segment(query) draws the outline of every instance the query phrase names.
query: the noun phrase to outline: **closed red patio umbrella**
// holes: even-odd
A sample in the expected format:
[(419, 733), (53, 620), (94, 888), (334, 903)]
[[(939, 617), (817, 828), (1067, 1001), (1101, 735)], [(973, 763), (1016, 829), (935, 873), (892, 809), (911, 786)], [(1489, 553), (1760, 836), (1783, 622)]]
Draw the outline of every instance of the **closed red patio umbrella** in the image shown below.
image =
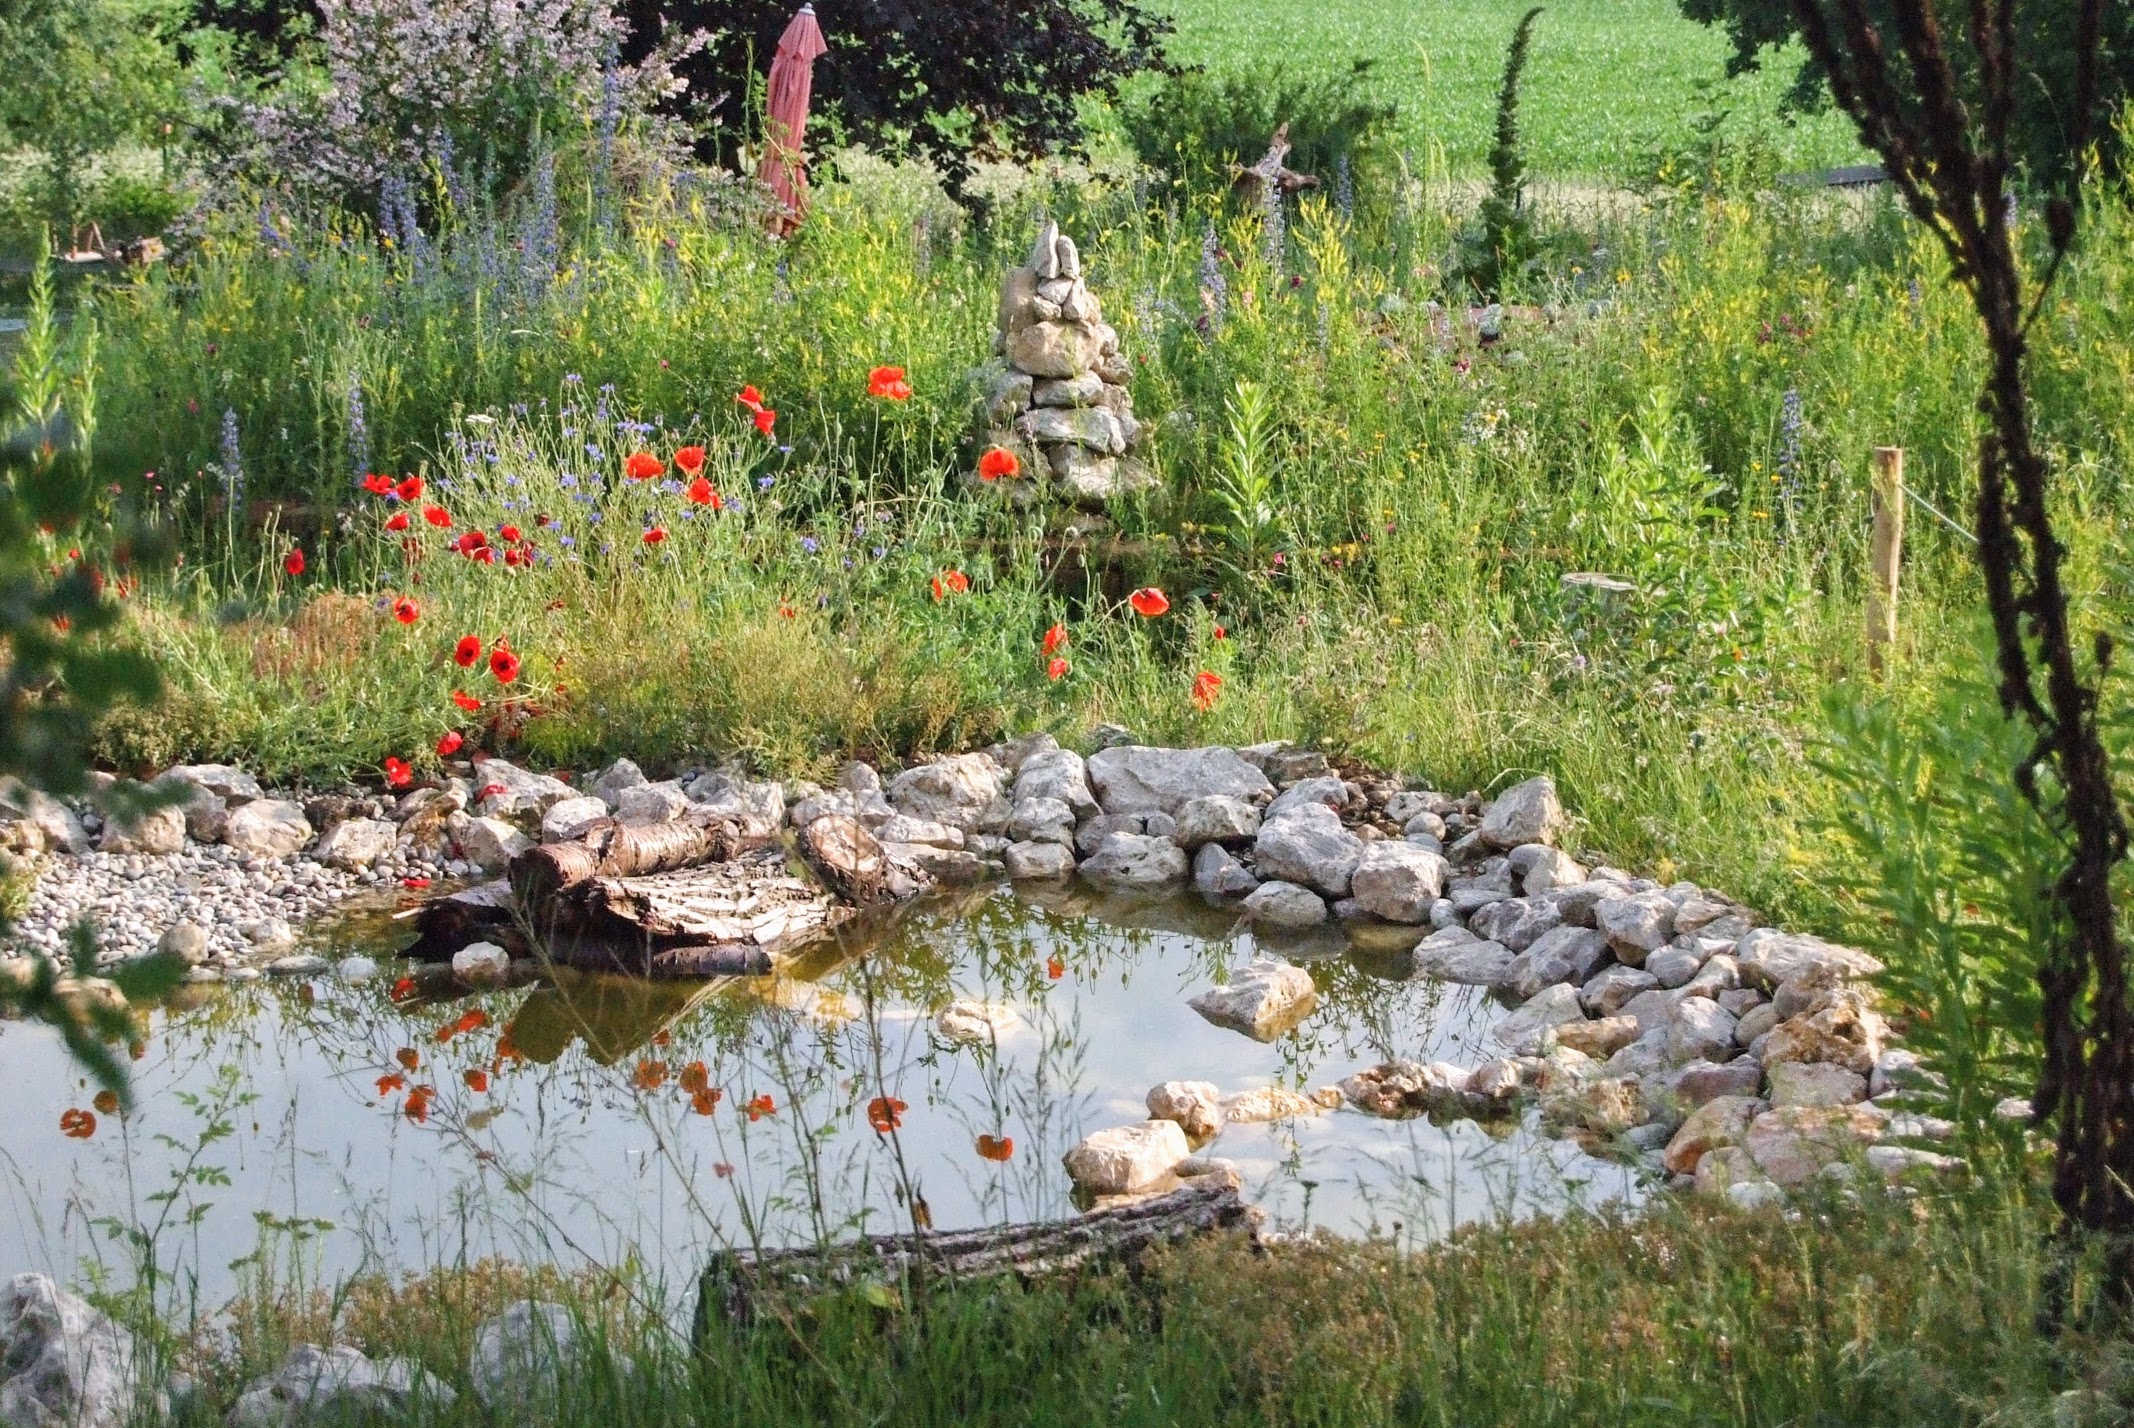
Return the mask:
[(766, 144), (757, 176), (775, 192), (783, 211), (777, 223), (779, 233), (788, 234), (798, 227), (805, 208), (805, 181), (802, 139), (812, 92), (813, 62), (828, 50), (811, 4), (804, 4), (780, 37), (768, 77), (766, 112)]

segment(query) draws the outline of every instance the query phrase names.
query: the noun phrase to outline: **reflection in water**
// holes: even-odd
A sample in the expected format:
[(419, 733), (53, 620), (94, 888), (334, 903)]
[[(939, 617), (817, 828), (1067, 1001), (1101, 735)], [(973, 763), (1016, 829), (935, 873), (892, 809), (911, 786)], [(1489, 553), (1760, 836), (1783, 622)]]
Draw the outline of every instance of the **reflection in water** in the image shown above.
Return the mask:
[[(57, 1118), (89, 1094), (47, 1033), (19, 1025), (0, 1030), (0, 1073), (16, 1094), (0, 1140), (0, 1272), (38, 1266), (72, 1278), (88, 1257), (127, 1277), (110, 1226), (146, 1226), (165, 1272), (176, 1264), (210, 1296), (229, 1288), (232, 1261), (304, 1226), (306, 1263), (321, 1276), (500, 1255), (563, 1262), (636, 1263), (683, 1286), (716, 1245), (799, 1243), (929, 1221), (943, 1228), (1071, 1214), (1061, 1155), (1088, 1131), (1143, 1119), (1146, 1089), (1164, 1079), (1211, 1080), (1226, 1094), (1269, 1085), (1308, 1091), (1391, 1056), (1478, 1063), (1495, 1009), (1475, 990), (1407, 980), (1409, 936), (1352, 947), (1336, 932), (1266, 945), (1311, 969), (1320, 1002), (1296, 1031), (1266, 1046), (1201, 1020), (1186, 1000), (1261, 948), (1224, 913), (1185, 900), (1138, 901), (1063, 889), (984, 890), (915, 912), (887, 931), (819, 949), (787, 978), (653, 984), (577, 973), (467, 996), (422, 979), (395, 1002), (389, 981), (191, 990), (155, 1016), (136, 1070), (142, 1108), (82, 1141), (61, 1135)], [(1638, 1193), (1626, 1172), (1530, 1129), (1381, 1121), (1345, 1110), (1268, 1124), (1232, 1124), (1203, 1152), (1231, 1159), (1274, 1225), (1429, 1238), (1462, 1221)], [(988, 1039), (956, 1043), (939, 1034), (935, 1013), (957, 998), (1011, 1008)], [(333, 938), (338, 948), (373, 950), (382, 929), (354, 926)], [(890, 1135), (869, 1125), (876, 1098), (904, 1102)]]

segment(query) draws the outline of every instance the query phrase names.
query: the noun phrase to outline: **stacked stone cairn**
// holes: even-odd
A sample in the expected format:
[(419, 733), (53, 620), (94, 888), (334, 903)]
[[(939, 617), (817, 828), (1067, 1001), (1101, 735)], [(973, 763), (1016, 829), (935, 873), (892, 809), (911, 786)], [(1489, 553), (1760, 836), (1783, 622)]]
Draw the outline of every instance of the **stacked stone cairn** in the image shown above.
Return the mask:
[(1022, 467), (1018, 476), (988, 483), (1018, 505), (1035, 503), (1049, 486), (1068, 504), (1099, 511), (1114, 498), (1154, 485), (1154, 476), (1136, 454), (1144, 430), (1133, 414), (1129, 367), (1115, 330), (1103, 321), (1098, 301), (1085, 283), (1076, 244), (1049, 221), (1038, 235), (1028, 264), (1010, 271), (1002, 287), (993, 357), (976, 375), (981, 394), (981, 452), (997, 447), (1015, 453)]

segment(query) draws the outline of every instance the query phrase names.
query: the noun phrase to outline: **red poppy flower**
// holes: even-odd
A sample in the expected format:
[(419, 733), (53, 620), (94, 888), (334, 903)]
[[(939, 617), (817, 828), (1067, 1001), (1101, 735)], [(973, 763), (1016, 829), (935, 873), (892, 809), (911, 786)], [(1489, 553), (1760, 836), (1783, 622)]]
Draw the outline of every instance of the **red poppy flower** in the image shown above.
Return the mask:
[(70, 1108), (62, 1113), (59, 1119), (59, 1127), (64, 1135), (70, 1138), (85, 1139), (92, 1137), (96, 1131), (97, 1119), (93, 1113), (77, 1108)]
[(943, 600), (948, 593), (960, 594), (967, 592), (969, 585), (968, 577), (960, 570), (950, 569), (935, 577), (931, 583), (933, 596), (936, 601)]
[(868, 382), (868, 396), (897, 401), (907, 400), (912, 394), (912, 389), (906, 379), (905, 369), (893, 366), (877, 366), (870, 371)]
[(1144, 587), (1133, 592), (1129, 597), (1129, 604), (1136, 613), (1144, 617), (1151, 618), (1163, 615), (1171, 607), (1168, 599), (1160, 589), (1153, 587)]
[(507, 543), (517, 543), (523, 539), (523, 534), (520, 528), (511, 524), (504, 524), (499, 527), (498, 538)]
[(412, 781), (412, 771), (410, 766), (396, 756), (388, 756), (383, 763), (384, 773), (389, 787), (397, 789), (406, 787)]
[(670, 1068), (664, 1061), (646, 1060), (638, 1064), (633, 1075), (633, 1083), (638, 1089), (647, 1091), (656, 1090), (665, 1083)]
[(397, 511), (386, 520), (383, 527), (390, 532), (401, 532), (407, 530), (410, 525), (410, 519), (408, 513), (403, 510)]
[(1048, 979), (1057, 980), (1064, 976), (1065, 966), (1062, 958), (1056, 954), (1049, 957), (1046, 964), (1046, 972)]
[(403, 1114), (411, 1123), (422, 1124), (427, 1120), (432, 1093), (429, 1088), (419, 1086), (410, 1092), (403, 1106)]
[(396, 1050), (395, 1059), (406, 1071), (413, 1072), (419, 1068), (420, 1060), (419, 1054), (411, 1048), (403, 1047)]
[(411, 598), (403, 596), (395, 599), (391, 608), (395, 620), (403, 625), (411, 625), (418, 620), (421, 612), (419, 604)]
[(689, 1063), (682, 1068), (677, 1076), (677, 1084), (682, 1091), (693, 1095), (709, 1089), (708, 1068), (701, 1060)]
[(493, 565), (496, 559), (495, 550), (491, 547), (485, 545), (472, 552), (469, 558), (478, 563)]
[(664, 541), (667, 537), (667, 530), (662, 526), (654, 526), (644, 531), (642, 538), (643, 544), (656, 545)]
[[(482, 707), (481, 700), (462, 691), (454, 691), (452, 701), (458, 708), (470, 712), (478, 711)], [(472, 659), (459, 661), (463, 664), (472, 664)], [(479, 652), (477, 644), (476, 652), (477, 656)]]
[(1219, 640), (1223, 640), (1227, 638), (1227, 632), (1225, 628), (1221, 623), (1213, 624), (1212, 631), (1213, 638)]
[(902, 1114), (908, 1107), (902, 1100), (884, 1096), (878, 1096), (869, 1102), (866, 1113), (869, 1124), (879, 1134), (886, 1134), (900, 1127)]
[(448, 757), (460, 750), (465, 742), (464, 736), (460, 730), (449, 730), (437, 741), (436, 750), (439, 757)]
[(471, 667), (481, 658), (482, 646), (479, 638), (470, 634), (460, 638), (455, 647), (454, 660), (460, 667)]
[(477, 1093), (486, 1093), (490, 1087), (488, 1073), (480, 1068), (469, 1068), (463, 1074), (463, 1081), (470, 1090)]
[(422, 511), (423, 517), (427, 523), (434, 527), (447, 528), (451, 526), (453, 520), (444, 508), (433, 505), (425, 505)]
[(776, 1107), (774, 1099), (768, 1094), (760, 1094), (746, 1103), (745, 1108), (751, 1123), (765, 1116), (775, 1115)]
[(480, 529), (472, 529), (462, 533), (453, 543), (453, 547), (463, 554), (470, 554), (485, 547), (488, 543), (486, 535)]
[(1012, 1157), (1014, 1149), (1013, 1137), (1001, 1136), (981, 1135), (977, 1137), (976, 1148), (977, 1153), (981, 1158), (998, 1163), (1004, 1163)]
[(431, 886), (431, 878), (417, 876), (409, 876), (402, 879), (403, 886), (412, 890), (419, 890), (426, 889)]
[(1044, 655), (1049, 656), (1054, 655), (1069, 642), (1069, 635), (1063, 624), (1055, 623), (1044, 635), (1041, 648)]
[(1217, 700), (1223, 682), (1220, 676), (1208, 671), (1202, 671), (1194, 678), (1191, 694), (1192, 700), (1197, 709), (1204, 713), (1211, 711)]
[(380, 1097), (405, 1089), (406, 1084), (405, 1077), (397, 1073), (390, 1073), (377, 1078), (377, 1092)]
[(719, 503), (719, 499), (709, 479), (698, 474), (685, 489), (685, 497), (691, 503), (701, 505), (710, 505), (717, 510)]
[(708, 1088), (691, 1093), (691, 1106), (695, 1114), (706, 1116), (713, 1114), (723, 1094), (718, 1088)]
[(511, 683), (519, 676), (521, 665), (519, 658), (508, 649), (498, 648), (491, 653), (489, 663), (490, 672), (501, 683)]
[(789, 603), (781, 602), (778, 607), (778, 612), (781, 618), (790, 620), (796, 618), (797, 613), (795, 607)]
[(754, 411), (753, 421), (759, 432), (767, 436), (771, 434), (777, 415), (776, 411), (768, 408), (759, 408)]
[(411, 503), (421, 498), (425, 488), (423, 480), (418, 476), (410, 475), (401, 480), (395, 488), (395, 493), (401, 501)]
[(397, 1003), (413, 996), (415, 992), (415, 986), (411, 976), (401, 976), (393, 985), (389, 992), (389, 999)]
[(1019, 476), (1021, 470), (1021, 463), (1018, 456), (1012, 451), (996, 446), (983, 453), (978, 464), (978, 473), (981, 479), (989, 481)]
[(1066, 675), (1072, 669), (1069, 661), (1063, 657), (1056, 656), (1049, 661), (1047, 668), (1048, 679), (1056, 681)]
[(365, 490), (372, 494), (382, 496), (395, 492), (395, 483), (391, 477), (377, 473), (369, 473), (364, 476), (362, 483)]
[(306, 558), (301, 548), (292, 548), (284, 558), (283, 565), (285, 571), (290, 577), (302, 576), (306, 567)]
[(762, 394), (753, 384), (744, 385), (740, 393), (735, 397), (736, 402), (751, 410), (761, 410), (764, 400)]
[(648, 452), (638, 451), (626, 457), (623, 474), (630, 480), (648, 480), (662, 475), (666, 469), (665, 463)]
[(673, 457), (674, 465), (685, 474), (695, 478), (700, 474), (705, 463), (706, 455), (705, 449), (700, 444), (678, 448)]
[(507, 550), (504, 557), (507, 567), (517, 567), (528, 562), (529, 558), (522, 549), (514, 547)]

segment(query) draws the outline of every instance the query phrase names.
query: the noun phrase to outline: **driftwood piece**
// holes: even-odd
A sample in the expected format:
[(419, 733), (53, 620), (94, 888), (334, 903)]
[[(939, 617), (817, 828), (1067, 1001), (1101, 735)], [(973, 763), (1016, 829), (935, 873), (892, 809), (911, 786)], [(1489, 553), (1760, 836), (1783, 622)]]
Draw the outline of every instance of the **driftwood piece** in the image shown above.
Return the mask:
[(590, 929), (614, 922), (613, 932), (671, 944), (750, 945), (770, 950), (829, 928), (850, 911), (813, 883), (791, 875), (777, 851), (763, 851), (737, 859), (643, 877), (599, 878), (572, 890), (569, 896), (591, 911), (584, 924)]
[(1265, 155), (1250, 166), (1232, 165), (1233, 184), (1240, 197), (1249, 205), (1258, 206), (1266, 204), (1267, 185), (1273, 184), (1285, 195), (1306, 188), (1317, 188), (1320, 182), (1316, 176), (1298, 173), (1286, 167), (1285, 160), (1292, 147), (1288, 137), (1288, 126), (1285, 120), (1274, 132)]
[(1219, 1173), (1196, 1177), (1174, 1192), (1060, 1221), (945, 1232), (873, 1236), (825, 1249), (732, 1250), (716, 1254), (701, 1277), (695, 1329), (701, 1339), (714, 1316), (744, 1324), (767, 1299), (806, 1296), (871, 1282), (899, 1285), (910, 1279), (971, 1280), (1010, 1274), (1024, 1281), (1105, 1263), (1130, 1261), (1151, 1247), (1210, 1232), (1257, 1229), (1263, 1213), (1243, 1202), (1235, 1175)]
[(422, 961), (446, 961), (458, 950), (480, 940), (496, 943), (516, 958), (530, 955), (530, 946), (515, 916), (511, 884), (501, 879), (434, 897), (414, 913), (417, 939), (404, 954)]

